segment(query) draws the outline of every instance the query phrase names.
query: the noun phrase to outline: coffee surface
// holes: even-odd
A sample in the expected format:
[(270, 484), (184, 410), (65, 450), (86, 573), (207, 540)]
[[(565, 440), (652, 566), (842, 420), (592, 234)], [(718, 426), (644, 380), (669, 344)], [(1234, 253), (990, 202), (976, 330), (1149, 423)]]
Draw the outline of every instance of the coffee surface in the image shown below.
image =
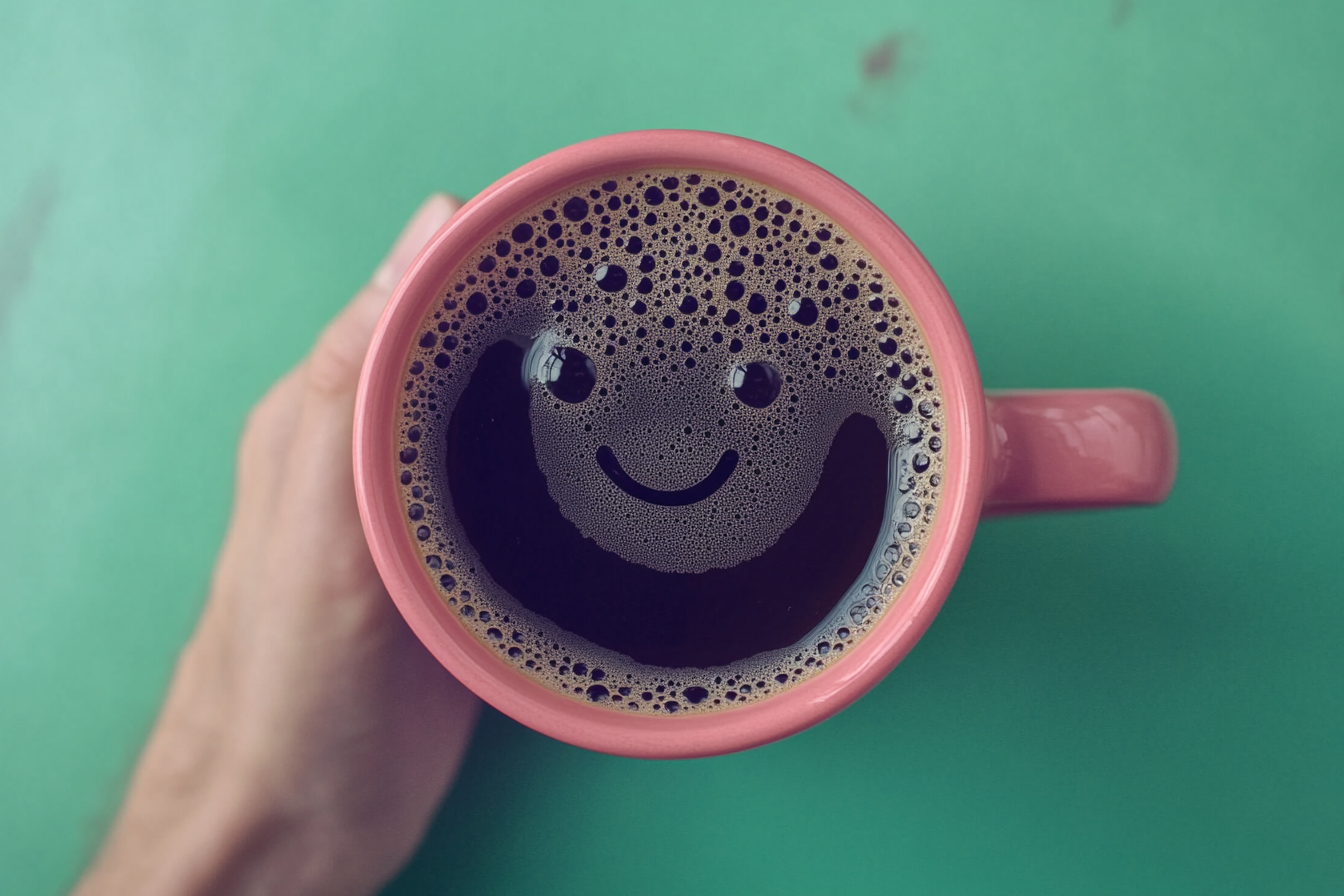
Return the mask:
[(855, 644), (899, 595), (936, 515), (942, 468), (942, 404), (933, 362), (896, 285), (840, 227), (795, 199), (761, 184), (713, 172), (655, 169), (578, 184), (517, 216), (471, 253), (444, 285), (406, 359), (405, 391), (397, 430), (398, 478), (411, 533), (432, 580), (464, 626), (506, 661), (560, 692), (627, 712), (707, 711), (750, 702), (811, 677)]

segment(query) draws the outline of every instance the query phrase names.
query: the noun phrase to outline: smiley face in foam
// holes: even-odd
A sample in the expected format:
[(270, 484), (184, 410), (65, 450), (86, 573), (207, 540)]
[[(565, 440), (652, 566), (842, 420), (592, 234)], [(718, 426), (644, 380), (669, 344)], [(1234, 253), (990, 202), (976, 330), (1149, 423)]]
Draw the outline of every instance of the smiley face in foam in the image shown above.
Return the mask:
[(427, 571), (467, 626), (502, 657), (557, 690), (627, 711), (701, 711), (741, 704), (815, 674), (857, 639), (898, 595), (936, 514), (942, 451), (941, 400), (932, 361), (896, 286), (832, 221), (766, 186), (706, 171), (644, 171), (578, 185), (519, 215), (473, 253), (445, 285), (407, 362), (398, 476)]

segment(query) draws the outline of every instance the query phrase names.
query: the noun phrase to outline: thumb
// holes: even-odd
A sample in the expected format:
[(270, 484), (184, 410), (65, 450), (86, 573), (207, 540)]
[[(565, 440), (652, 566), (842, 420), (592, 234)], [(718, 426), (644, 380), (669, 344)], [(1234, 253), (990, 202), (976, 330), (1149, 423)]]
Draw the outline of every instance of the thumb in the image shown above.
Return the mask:
[(420, 250), (438, 230), (463, 204), (460, 200), (442, 193), (435, 193), (426, 199), (405, 226), (391, 249), (372, 277), (368, 287), (382, 292), (384, 303)]
[(373, 332), (392, 291), (424, 245), (462, 205), (461, 200), (439, 193), (426, 199), (409, 221), (370, 280), (346, 307), (327, 327), (307, 360), (309, 384), (318, 391), (352, 395)]

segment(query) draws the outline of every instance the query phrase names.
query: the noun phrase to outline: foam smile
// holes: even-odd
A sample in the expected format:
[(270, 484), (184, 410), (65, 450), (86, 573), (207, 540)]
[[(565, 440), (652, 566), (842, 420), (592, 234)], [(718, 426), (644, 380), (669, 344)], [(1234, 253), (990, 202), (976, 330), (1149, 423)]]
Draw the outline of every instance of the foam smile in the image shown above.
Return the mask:
[[(521, 385), (524, 348), (505, 339), (484, 350), (453, 410), (442, 440), (444, 485), (463, 538), (473, 548), (493, 584), (510, 599), (553, 625), (557, 635), (567, 631), (639, 663), (683, 669), (722, 666), (796, 643), (830, 615), (864, 569), (884, 519), (890, 462), (887, 439), (871, 416), (852, 413), (830, 439), (823, 470), (800, 515), (763, 552), (735, 565), (697, 572), (661, 571), (602, 547), (563, 512), (537, 459), (544, 449), (534, 439), (531, 393)], [(610, 460), (607, 475), (624, 490), (648, 502), (647, 512), (734, 515), (753, 506), (727, 506), (725, 496), (757, 467), (749, 453), (723, 450), (711, 473), (689, 488), (662, 492), (635, 481), (618, 465), (613, 445), (601, 443), (574, 456), (588, 483), (605, 485), (588, 466), (594, 453)], [(496, 604), (488, 610), (495, 619), (507, 615), (509, 604)], [(675, 554), (682, 545), (663, 539), (658, 549)], [(672, 503), (712, 496), (711, 501), (689, 507)], [(588, 510), (591, 515), (613, 510), (605, 501)], [(483, 607), (484, 598), (473, 595), (472, 608)], [(631, 530), (645, 525), (632, 515)], [(506, 652), (515, 642), (499, 641)], [(453, 574), (465, 576), (460, 562)]]
[(623, 470), (612, 448), (603, 444), (596, 452), (596, 459), (599, 466), (615, 485), (632, 497), (660, 506), (684, 506), (701, 501), (715, 493), (730, 477), (738, 465), (739, 454), (730, 448), (723, 453), (713, 469), (699, 482), (689, 487), (677, 490), (658, 490), (640, 483)]

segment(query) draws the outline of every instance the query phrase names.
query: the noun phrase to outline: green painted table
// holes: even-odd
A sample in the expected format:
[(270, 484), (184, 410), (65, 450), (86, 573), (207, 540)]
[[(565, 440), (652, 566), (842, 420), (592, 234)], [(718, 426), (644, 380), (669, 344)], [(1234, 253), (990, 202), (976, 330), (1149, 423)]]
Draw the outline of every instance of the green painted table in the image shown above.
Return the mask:
[(1180, 426), (1183, 465), (1172, 499), (1160, 508), (995, 521), (982, 528), (954, 594), (924, 641), (880, 687), (836, 719), (781, 744), (716, 760), (655, 764), (581, 752), (487, 713), (460, 780), (415, 859), (389, 893), (1338, 893), (1344, 890), (1344, 588), (1340, 584), (1344, 353), (1344, 5), (1104, 1), (1077, 3), (504, 3), (136, 3), (0, 4), (0, 894), (56, 894), (71, 883), (104, 828), (201, 601), (229, 507), (232, 455), (244, 412), (362, 280), (420, 197), (436, 188), (468, 195), (535, 155), (593, 135), (649, 126), (729, 130), (787, 148), (829, 168), (877, 201), (926, 252), (962, 309), (989, 387), (1138, 386), (1165, 396)]

